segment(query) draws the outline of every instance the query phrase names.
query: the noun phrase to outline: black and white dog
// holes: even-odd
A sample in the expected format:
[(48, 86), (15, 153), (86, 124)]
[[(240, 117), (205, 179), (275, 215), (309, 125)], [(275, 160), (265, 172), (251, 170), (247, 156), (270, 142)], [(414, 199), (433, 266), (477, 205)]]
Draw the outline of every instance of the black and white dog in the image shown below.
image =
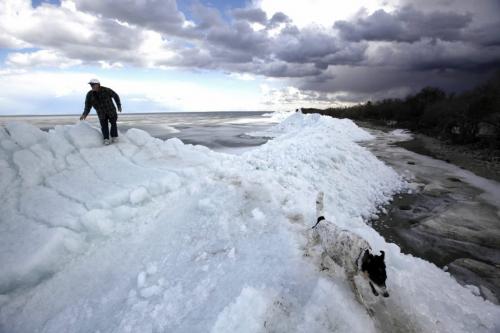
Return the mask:
[(314, 237), (319, 238), (323, 248), (323, 261), (329, 258), (344, 269), (358, 301), (363, 304), (361, 297), (354, 278), (357, 274), (361, 274), (369, 284), (373, 294), (377, 296), (389, 297), (385, 283), (387, 277), (386, 272), (386, 268), (384, 259), (385, 255), (384, 251), (380, 251), (381, 255), (374, 255), (371, 253), (372, 249), (367, 241), (359, 236), (349, 231), (341, 229), (334, 224), (325, 219), (324, 215), (323, 192), (320, 192), (316, 200), (317, 214), (317, 222), (314, 227)]

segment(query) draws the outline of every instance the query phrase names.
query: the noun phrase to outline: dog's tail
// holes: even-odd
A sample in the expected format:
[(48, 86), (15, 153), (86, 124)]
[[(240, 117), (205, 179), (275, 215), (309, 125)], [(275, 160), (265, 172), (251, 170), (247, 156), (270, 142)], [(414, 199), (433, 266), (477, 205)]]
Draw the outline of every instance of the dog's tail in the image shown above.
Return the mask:
[(314, 229), (318, 224), (320, 222), (325, 219), (324, 214), (324, 193), (321, 191), (320, 191), (317, 196), (316, 201), (316, 212), (317, 220), (316, 224), (312, 227)]

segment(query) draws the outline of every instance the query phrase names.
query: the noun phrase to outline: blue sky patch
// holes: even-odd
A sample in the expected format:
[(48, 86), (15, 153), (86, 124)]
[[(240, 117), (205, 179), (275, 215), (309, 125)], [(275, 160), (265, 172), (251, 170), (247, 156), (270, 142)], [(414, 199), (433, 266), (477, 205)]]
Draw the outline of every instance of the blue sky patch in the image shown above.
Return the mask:
[(60, 5), (61, 3), (61, 1), (59, 0), (32, 0), (32, 6), (35, 8), (45, 3), (56, 5)]

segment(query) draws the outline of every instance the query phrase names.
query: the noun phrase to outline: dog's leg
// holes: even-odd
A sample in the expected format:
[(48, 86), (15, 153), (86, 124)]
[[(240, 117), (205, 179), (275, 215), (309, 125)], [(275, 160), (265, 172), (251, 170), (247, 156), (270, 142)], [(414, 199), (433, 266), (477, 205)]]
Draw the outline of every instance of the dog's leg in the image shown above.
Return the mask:
[(365, 308), (367, 312), (370, 317), (374, 317), (375, 313), (372, 309), (367, 306), (359, 290), (355, 281), (355, 276), (349, 273), (348, 278), (349, 282), (353, 291), (355, 295), (356, 300)]
[(358, 289), (354, 279), (354, 275), (348, 275), (347, 278), (355, 295), (356, 299), (360, 304), (364, 305), (364, 303), (361, 294)]
[(337, 268), (338, 266), (330, 256), (325, 252), (323, 252), (321, 256), (321, 271), (328, 270), (329, 275), (335, 275), (337, 271)]
[(326, 264), (325, 263), (326, 258), (328, 257), (326, 253), (327, 252), (323, 252), (321, 255), (321, 262), (320, 267), (321, 271), (328, 270), (328, 268)]

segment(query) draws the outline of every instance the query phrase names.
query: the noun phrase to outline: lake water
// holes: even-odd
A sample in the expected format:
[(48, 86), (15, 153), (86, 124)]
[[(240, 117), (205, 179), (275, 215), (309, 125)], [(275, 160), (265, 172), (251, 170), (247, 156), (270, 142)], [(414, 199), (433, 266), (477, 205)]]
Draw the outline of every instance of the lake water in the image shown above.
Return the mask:
[[(140, 128), (156, 138), (165, 139), (176, 137), (189, 144), (198, 144), (206, 146), (213, 150), (238, 154), (266, 142), (266, 139), (247, 136), (245, 133), (263, 130), (274, 124), (265, 112), (184, 112), (178, 113), (130, 114), (119, 114), (118, 125), (119, 132), (124, 132), (131, 128)], [(63, 116), (12, 116), (0, 117), (0, 126), (9, 121), (20, 121), (27, 122), (46, 131), (58, 125), (67, 125), (79, 123), (79, 115), (65, 115)], [(100, 129), (97, 117), (93, 112), (85, 120)]]

